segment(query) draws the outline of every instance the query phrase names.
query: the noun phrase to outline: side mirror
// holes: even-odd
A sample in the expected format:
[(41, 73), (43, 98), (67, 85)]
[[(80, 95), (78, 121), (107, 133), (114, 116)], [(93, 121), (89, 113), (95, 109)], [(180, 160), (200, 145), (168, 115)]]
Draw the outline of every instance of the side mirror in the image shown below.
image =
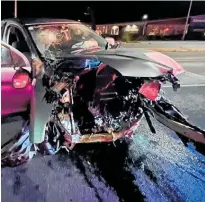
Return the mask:
[(23, 66), (18, 64), (19, 63), (16, 63), (13, 68), (15, 69), (13, 70), (19, 71), (23, 70)]
[(14, 70), (18, 71), (21, 70), (21, 67), (14, 66)]

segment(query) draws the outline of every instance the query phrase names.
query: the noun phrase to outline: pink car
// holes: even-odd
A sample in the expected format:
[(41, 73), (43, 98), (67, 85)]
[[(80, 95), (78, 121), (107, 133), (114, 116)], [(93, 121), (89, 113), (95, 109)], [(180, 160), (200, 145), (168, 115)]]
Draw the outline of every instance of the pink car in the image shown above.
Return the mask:
[(28, 110), (30, 110), (30, 104), (34, 89), (31, 83), (31, 73), (32, 69), (28, 60), (23, 54), (14, 48), (7, 44), (1, 41), (1, 115), (4, 119), (4, 117), (10, 115), (25, 115), (23, 114), (29, 115)]

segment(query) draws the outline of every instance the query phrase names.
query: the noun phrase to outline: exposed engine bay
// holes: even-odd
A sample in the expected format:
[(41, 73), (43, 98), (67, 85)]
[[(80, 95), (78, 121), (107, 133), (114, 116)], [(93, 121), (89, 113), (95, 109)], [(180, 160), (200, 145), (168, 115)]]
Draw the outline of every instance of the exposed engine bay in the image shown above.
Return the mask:
[[(60, 134), (64, 134), (64, 139), (68, 139), (66, 144), (71, 145), (77, 143), (104, 142), (113, 141), (122, 137), (131, 136), (135, 133), (131, 129), (133, 125), (137, 126), (144, 115), (149, 127), (152, 132), (156, 133), (151, 121), (150, 116), (162, 107), (164, 113), (167, 117), (179, 122), (198, 131), (201, 135), (198, 140), (204, 142), (204, 132), (196, 127), (188, 123), (181, 113), (162, 97), (160, 93), (162, 84), (168, 82), (172, 83), (173, 89), (176, 91), (180, 86), (177, 79), (173, 74), (171, 70), (157, 77), (127, 77), (123, 76), (115, 69), (101, 62), (97, 64), (95, 59), (93, 67), (86, 59), (87, 69), (77, 64), (83, 64), (77, 59), (59, 61), (52, 67), (53, 73), (51, 77), (44, 77), (44, 85), (48, 89), (44, 99), (49, 103), (53, 103), (53, 110), (51, 118), (47, 125), (47, 134), (53, 131), (52, 139), (53, 147), (57, 150), (55, 142), (59, 140)], [(185, 131), (185, 135), (193, 132)], [(57, 143), (60, 144), (65, 146), (65, 143)], [(191, 137), (188, 134), (187, 138)], [(157, 119), (161, 122), (164, 121)]]
[[(53, 108), (52, 117), (48, 125), (48, 130), (51, 130), (51, 125), (54, 126), (57, 122), (56, 133), (66, 133), (69, 135), (74, 134), (91, 136), (94, 134), (107, 135), (112, 134), (112, 136), (121, 134), (124, 130), (129, 129), (132, 124), (141, 120), (144, 112), (141, 105), (138, 92), (143, 83), (152, 81), (148, 78), (146, 79), (130, 77), (124, 77), (116, 70), (102, 63), (99, 64), (98, 68), (86, 68), (76, 67), (73, 62), (74, 61), (66, 60), (68, 61), (58, 62), (55, 67), (52, 67), (53, 73), (51, 77), (44, 77), (44, 86), (46, 86), (47, 92), (45, 95), (45, 100), (49, 103), (53, 103)], [(78, 144), (80, 141), (79, 136), (76, 141)], [(157, 78), (163, 82), (163, 77)], [(173, 80), (174, 85), (177, 81)], [(145, 115), (149, 119), (148, 114)], [(98, 138), (96, 141), (100, 141)]]
[[(72, 65), (66, 62), (67, 63), (60, 64), (54, 71), (52, 78), (44, 77), (44, 84), (47, 88), (47, 92), (45, 96), (45, 100), (50, 103), (54, 103), (53, 116), (60, 120), (63, 129), (64, 128), (70, 128), (71, 133), (80, 133), (82, 135), (88, 134), (89, 135), (101, 133), (99, 134), (114, 132), (119, 132), (128, 127), (133, 122), (140, 119), (142, 116), (142, 110), (139, 106), (137, 93), (142, 83), (139, 79), (133, 78), (127, 79), (123, 77), (115, 70), (110, 67), (103, 64), (98, 68), (90, 69), (85, 69), (71, 74)], [(69, 124), (73, 122), (76, 124)]]

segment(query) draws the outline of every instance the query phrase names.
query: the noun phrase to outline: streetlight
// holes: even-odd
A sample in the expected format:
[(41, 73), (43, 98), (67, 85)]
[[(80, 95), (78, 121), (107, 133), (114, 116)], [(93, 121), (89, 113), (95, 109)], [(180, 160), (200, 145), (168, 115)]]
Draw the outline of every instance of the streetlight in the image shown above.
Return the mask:
[(78, 23), (79, 22), (82, 20), (78, 19)]
[(144, 20), (143, 33), (143, 37), (145, 35), (146, 23), (146, 22), (148, 18), (148, 14), (144, 14), (142, 17), (143, 22)]
[(148, 18), (148, 14), (144, 14), (142, 17), (142, 20), (147, 20)]
[(17, 18), (17, 0), (15, 0), (14, 3), (14, 17)]
[(182, 40), (184, 40), (188, 30), (188, 23), (190, 15), (191, 8), (192, 6), (192, 2), (193, 0), (190, 1), (190, 2), (188, 11), (186, 21), (184, 30), (182, 38)]

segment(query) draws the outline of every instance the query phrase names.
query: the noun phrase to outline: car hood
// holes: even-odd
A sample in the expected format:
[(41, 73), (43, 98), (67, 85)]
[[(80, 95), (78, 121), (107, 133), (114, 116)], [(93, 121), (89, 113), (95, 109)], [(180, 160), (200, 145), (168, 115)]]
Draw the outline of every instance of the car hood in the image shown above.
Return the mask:
[(73, 55), (65, 55), (65, 58), (68, 57), (84, 59), (96, 59), (110, 66), (115, 69), (119, 72), (124, 76), (139, 77), (157, 77), (169, 71), (173, 72), (175, 75), (184, 71), (182, 67), (176, 61), (169, 57), (163, 54), (156, 52), (148, 50), (133, 48), (116, 48), (118, 49), (98, 50), (99, 51), (93, 50), (87, 50), (82, 53)]

